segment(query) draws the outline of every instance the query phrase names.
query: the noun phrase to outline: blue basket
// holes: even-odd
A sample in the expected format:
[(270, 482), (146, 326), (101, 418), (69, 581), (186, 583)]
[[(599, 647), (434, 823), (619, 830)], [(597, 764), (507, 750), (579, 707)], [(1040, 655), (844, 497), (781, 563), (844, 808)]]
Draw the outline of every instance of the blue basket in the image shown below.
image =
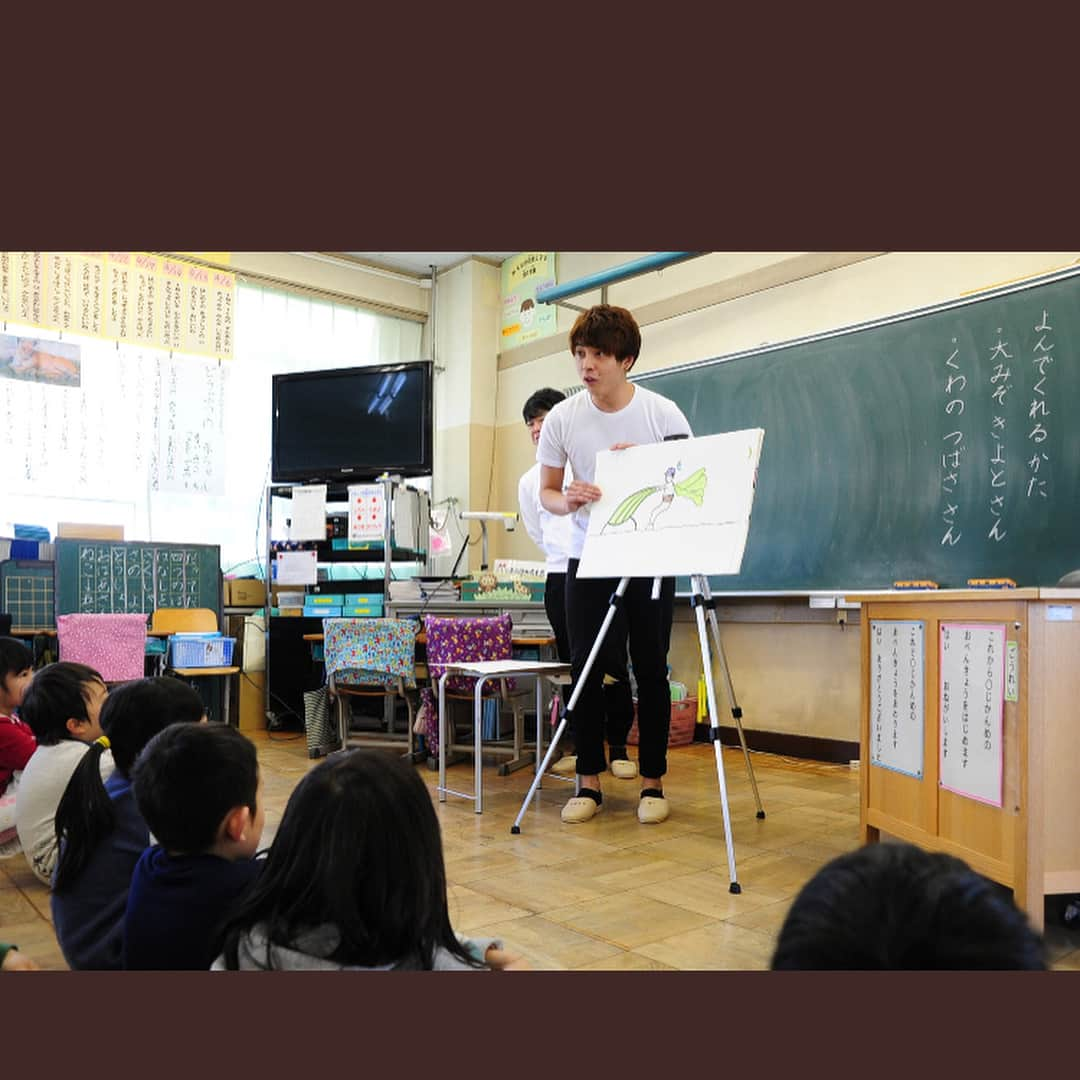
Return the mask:
[(169, 637), (170, 663), (173, 668), (220, 667), (231, 665), (235, 638), (212, 635), (174, 635)]

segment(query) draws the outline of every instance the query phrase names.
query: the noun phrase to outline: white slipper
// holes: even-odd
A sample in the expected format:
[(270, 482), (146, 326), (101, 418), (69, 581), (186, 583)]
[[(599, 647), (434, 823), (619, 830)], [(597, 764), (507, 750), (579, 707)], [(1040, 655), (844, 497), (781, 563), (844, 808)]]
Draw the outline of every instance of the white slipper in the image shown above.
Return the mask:
[(643, 824), (654, 824), (664, 822), (669, 817), (669, 804), (664, 796), (646, 796), (639, 799), (637, 814), (639, 822)]
[(576, 764), (577, 760), (576, 755), (565, 755), (549, 767), (550, 772), (560, 775), (574, 775), (576, 771)]
[(590, 797), (586, 796), (575, 796), (569, 800), (561, 810), (561, 820), (566, 823), (582, 823), (588, 821), (598, 813), (601, 808), (600, 804)]
[(609, 763), (609, 768), (614, 777), (621, 779), (632, 779), (637, 777), (639, 772), (637, 763), (629, 759), (614, 759)]

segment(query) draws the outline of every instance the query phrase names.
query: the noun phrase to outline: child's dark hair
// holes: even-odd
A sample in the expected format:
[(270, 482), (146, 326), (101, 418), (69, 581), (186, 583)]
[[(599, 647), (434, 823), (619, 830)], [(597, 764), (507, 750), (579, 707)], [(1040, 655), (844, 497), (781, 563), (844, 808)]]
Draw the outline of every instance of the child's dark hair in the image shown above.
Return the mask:
[(546, 387), (533, 393), (524, 404), (522, 412), (525, 423), (527, 424), (537, 417), (547, 414), (556, 404), (565, 399), (565, 395), (557, 389)]
[(255, 816), (259, 772), (255, 747), (241, 732), (222, 723), (204, 724), (173, 724), (154, 736), (139, 755), (132, 770), (133, 791), (140, 811), (150, 830), (166, 851), (175, 854), (199, 854), (213, 846), (226, 815), (236, 807), (247, 806)]
[(830, 861), (803, 888), (788, 910), (770, 965), (775, 970), (1045, 970), (1046, 963), (1042, 940), (1004, 888), (979, 875), (960, 859), (943, 853), (930, 853), (907, 843), (874, 843)]
[[(100, 723), (109, 743), (117, 771), (127, 778), (139, 753), (154, 735), (172, 723), (197, 723), (204, 714), (204, 706), (197, 692), (179, 679), (163, 676), (130, 681), (114, 689), (101, 708)], [(90, 746), (72, 775), (58, 806), (55, 819), (55, 829), (60, 852), (53, 887), (53, 892), (62, 893), (76, 882), (99, 843), (112, 831), (116, 823), (114, 807), (101, 779), (100, 759), (106, 745), (97, 739)]]
[(0, 687), (9, 676), (33, 667), (33, 655), (23, 642), (11, 637), (0, 636)]
[(580, 346), (589, 347), (615, 356), (617, 360), (631, 359), (636, 360), (640, 353), (641, 337), (639, 328), (632, 314), (625, 308), (604, 304), (594, 306), (579, 315), (570, 332), (569, 341), (571, 354)]
[(271, 944), (289, 947), (302, 930), (326, 924), (333, 926), (341, 937), (330, 959), (347, 966), (372, 967), (394, 965), (432, 969), (437, 948), (443, 948), (473, 966), (482, 966), (465, 951), (450, 926), (440, 829), (428, 790), (410, 762), (396, 755), (376, 750), (355, 750), (332, 755), (309, 772), (292, 792), (261, 875), (227, 922), (223, 949), (227, 969), (237, 969), (239, 940), (257, 924), (263, 924), (267, 938), (266, 967), (272, 966)]
[(87, 708), (87, 686), (95, 681), (104, 687), (104, 680), (95, 669), (80, 663), (59, 661), (46, 666), (35, 673), (26, 690), (20, 709), (20, 718), (29, 725), (41, 746), (53, 745), (61, 741), (73, 738), (67, 727), (67, 720), (72, 719), (85, 721), (89, 719)]

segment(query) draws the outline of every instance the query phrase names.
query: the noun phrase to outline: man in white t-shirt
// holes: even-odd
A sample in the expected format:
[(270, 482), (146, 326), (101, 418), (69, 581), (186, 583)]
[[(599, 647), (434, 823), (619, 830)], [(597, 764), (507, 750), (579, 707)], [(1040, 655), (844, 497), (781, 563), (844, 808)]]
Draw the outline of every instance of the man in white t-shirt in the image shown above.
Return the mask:
[[(541, 466), (540, 501), (551, 514), (570, 516), (572, 528), (566, 585), (567, 614), (573, 678), (578, 679), (599, 631), (618, 580), (614, 579), (578, 579), (576, 573), (587, 530), (589, 504), (600, 498), (601, 491), (594, 485), (596, 452), (691, 435), (687, 419), (673, 402), (627, 380), (641, 349), (640, 331), (629, 310), (600, 304), (579, 315), (570, 333), (570, 348), (585, 390), (554, 406), (543, 423), (537, 458)], [(631, 659), (638, 692), (639, 764), (642, 790), (637, 812), (641, 823), (660, 823), (670, 811), (663, 790), (670, 711), (667, 659), (673, 610), (674, 578), (663, 579), (659, 600), (652, 600), (652, 579), (634, 579), (630, 582), (621, 605), (628, 625)], [(577, 752), (577, 794), (563, 807), (562, 820), (571, 823), (585, 822), (595, 815), (602, 802), (599, 775), (607, 769), (603, 745), (603, 665), (598, 657), (571, 713)], [(573, 480), (563, 490), (566, 466), (572, 468)]]
[[(518, 490), (519, 512), (527, 533), (546, 558), (545, 611), (555, 636), (558, 660), (570, 663), (571, 651), (566, 619), (565, 585), (567, 565), (571, 550), (572, 524), (570, 517), (551, 513), (541, 504), (539, 495), (540, 464), (536, 463), (520, 478)], [(626, 738), (633, 721), (633, 708), (626, 661), (626, 624), (619, 616), (609, 629), (610, 648), (605, 651), (607, 681), (604, 686), (605, 730), (610, 746), (612, 772), (619, 778), (632, 779), (637, 775), (637, 765), (626, 755)], [(554, 406), (565, 399), (565, 394), (548, 386), (533, 393), (523, 407), (522, 414), (534, 445), (538, 445), (545, 417)], [(573, 734), (564, 732), (561, 743), (564, 754), (552, 768), (552, 772), (569, 773), (576, 769)], [(569, 689), (563, 699), (569, 701)]]

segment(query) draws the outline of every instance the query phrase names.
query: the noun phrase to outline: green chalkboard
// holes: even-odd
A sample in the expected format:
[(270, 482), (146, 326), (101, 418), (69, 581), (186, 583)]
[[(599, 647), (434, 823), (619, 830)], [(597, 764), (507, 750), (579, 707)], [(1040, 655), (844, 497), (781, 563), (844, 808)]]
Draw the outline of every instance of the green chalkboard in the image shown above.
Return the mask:
[(962, 587), (972, 577), (1010, 577), (1022, 586), (1051, 585), (1080, 563), (1080, 279), (1074, 272), (837, 333), (641, 376), (636, 381), (678, 403), (697, 436), (760, 426), (765, 432), (749, 536), (740, 574), (711, 578), (712, 589), (727, 592), (798, 592), (889, 588), (898, 579), (931, 579), (943, 587)]
[(102, 541), (63, 538), (55, 541), (56, 591), (56, 614), (79, 613), (150, 613), (158, 607), (206, 607), (221, 615), (220, 547), (211, 545)]

